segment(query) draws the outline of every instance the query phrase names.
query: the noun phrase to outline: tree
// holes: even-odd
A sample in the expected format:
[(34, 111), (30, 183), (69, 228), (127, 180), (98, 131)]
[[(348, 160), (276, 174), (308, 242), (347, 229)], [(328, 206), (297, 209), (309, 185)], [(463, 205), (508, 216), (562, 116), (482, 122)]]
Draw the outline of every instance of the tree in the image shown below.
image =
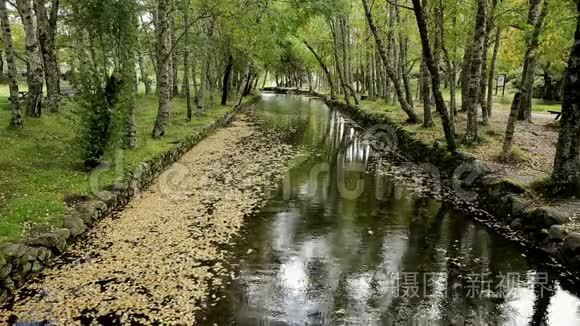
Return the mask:
[(22, 114), (20, 109), (19, 98), (19, 91), (17, 77), (17, 71), (15, 61), (15, 56), (10, 23), (8, 15), (8, 11), (6, 5), (6, 0), (0, 0), (0, 18), (2, 26), (4, 49), (6, 56), (6, 60), (8, 68), (8, 77), (9, 81), (10, 97), (9, 99), (10, 103), (11, 117), (10, 126), (14, 128), (23, 128), (23, 123)]
[(184, 77), (184, 85), (183, 89), (186, 100), (187, 120), (191, 122), (193, 114), (191, 99), (190, 82), (190, 61), (189, 57), (190, 53), (189, 20), (190, 2), (189, 0), (183, 0), (183, 9), (184, 43), (183, 61)]
[(40, 54), (38, 40), (36, 34), (36, 29), (34, 25), (34, 18), (31, 4), (31, 0), (17, 0), (16, 5), (21, 17), (22, 22), (25, 32), (25, 41), (28, 58), (28, 92), (26, 110), (27, 115), (33, 117), (40, 117), (42, 104), (43, 92), (43, 73), (42, 60)]
[(522, 97), (518, 107), (518, 120), (526, 120), (531, 123), (532, 119), (532, 97), (533, 85), (537, 60), (537, 55), (539, 44), (539, 38), (544, 20), (548, 12), (548, 3), (544, 0), (531, 0), (528, 18), (528, 24), (531, 29), (531, 33), (528, 39), (526, 54), (524, 58), (524, 62), (522, 76), (520, 84), (517, 91), (522, 93)]
[(170, 118), (171, 108), (172, 105), (171, 100), (170, 61), (170, 36), (171, 32), (169, 26), (169, 0), (159, 0), (157, 14), (157, 41), (158, 79), (158, 89), (159, 103), (158, 112), (154, 128), (152, 134), (153, 138), (158, 139), (163, 137), (165, 133), (165, 128)]
[(434, 94), (436, 108), (441, 117), (441, 120), (444, 131), (448, 149), (453, 152), (457, 149), (454, 126), (452, 120), (450, 120), (448, 111), (440, 88), (441, 86), (441, 82), (438, 68), (436, 66), (432, 52), (428, 35), (427, 24), (424, 15), (423, 9), (419, 0), (413, 0), (413, 7), (420, 35), (421, 42), (424, 59), (431, 76), (432, 86), (432, 90)]
[(469, 91), (467, 98), (468, 107), (467, 108), (468, 112), (467, 130), (464, 138), (464, 142), (469, 144), (480, 141), (480, 138), (478, 132), (478, 112), (480, 101), (479, 101), (481, 89), (480, 85), (481, 81), (481, 77), (482, 63), (485, 39), (487, 7), (487, 0), (478, 0), (477, 12), (473, 46), (471, 54), (470, 66)]
[(56, 48), (56, 35), (59, 4), (59, 0), (52, 0), (50, 15), (46, 11), (46, 0), (33, 0), (37, 21), (37, 33), (44, 65), (45, 80), (47, 87), (47, 107), (52, 112), (56, 112), (60, 111), (60, 72)]
[(224, 72), (223, 80), (222, 85), (222, 94), (221, 105), (226, 105), (228, 100), (230, 84), (231, 76), (232, 71), (234, 62), (231, 52), (228, 56), (227, 63)]
[(573, 45), (570, 55), (564, 83), (562, 114), (559, 136), (554, 164), (554, 168), (551, 180), (555, 194), (569, 194), (576, 195), (580, 194), (580, 1), (577, 1), (577, 19), (576, 28)]
[(396, 73), (393, 70), (390, 65), (384, 44), (381, 36), (375, 23), (367, 0), (362, 0), (363, 5), (367, 22), (376, 42), (378, 51), (384, 65), (387, 74), (394, 86), (398, 100), (402, 110), (407, 114), (409, 123), (417, 123), (419, 119), (412, 106), (407, 102)]
[[(531, 0), (530, 5), (528, 19), (528, 24), (532, 26), (532, 30), (528, 41), (528, 45), (524, 59), (524, 66), (520, 84), (513, 100), (507, 124), (502, 151), (499, 157), (503, 160), (507, 160), (511, 155), (516, 121), (522, 112), (523, 107), (526, 114), (530, 114), (526, 117), (531, 121), (531, 114), (526, 107), (529, 104), (522, 104), (522, 102), (530, 101), (531, 106), (531, 94), (534, 76), (535, 66), (535, 58), (537, 49), (539, 45), (539, 37), (541, 30), (542, 22), (547, 13), (548, 5), (545, 1), (537, 0)], [(543, 7), (540, 13), (540, 6), (544, 6)]]

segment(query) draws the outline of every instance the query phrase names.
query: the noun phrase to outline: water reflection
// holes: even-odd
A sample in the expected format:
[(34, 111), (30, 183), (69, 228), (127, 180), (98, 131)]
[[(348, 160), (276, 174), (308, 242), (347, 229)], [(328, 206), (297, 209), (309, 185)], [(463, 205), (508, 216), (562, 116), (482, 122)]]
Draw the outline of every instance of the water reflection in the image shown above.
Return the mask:
[(515, 246), (479, 227), (444, 204), (413, 191), (413, 187), (399, 181), (396, 175), (382, 173), (385, 167), (373, 157), (372, 149), (362, 139), (356, 126), (338, 112), (330, 110), (317, 100), (287, 96), (268, 96), (258, 106), (255, 111), (264, 117), (265, 123), (294, 128), (298, 131), (294, 144), (310, 146), (318, 154), (289, 172), (286, 189), (278, 194), (260, 214), (249, 221), (247, 235), (236, 248), (237, 257), (232, 264), (239, 274), (216, 307), (207, 315), (208, 323), (239, 325), (556, 325), (580, 325), (580, 300), (560, 287), (549, 274), (530, 265)]

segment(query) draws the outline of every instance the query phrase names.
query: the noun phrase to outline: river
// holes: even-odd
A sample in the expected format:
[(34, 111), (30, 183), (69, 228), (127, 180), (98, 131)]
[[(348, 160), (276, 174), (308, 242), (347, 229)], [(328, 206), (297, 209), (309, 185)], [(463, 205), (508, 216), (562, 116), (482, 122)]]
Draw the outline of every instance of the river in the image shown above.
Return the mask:
[(225, 291), (214, 294), (222, 299), (205, 313), (203, 324), (236, 325), (549, 325), (557, 326), (580, 325), (580, 300), (560, 285), (559, 279), (535, 263), (514, 244), (476, 224), (468, 217), (457, 213), (449, 203), (442, 203), (431, 195), (431, 189), (422, 189), (421, 182), (403, 175), (410, 163), (400, 159), (392, 160), (377, 154), (383, 150), (366, 141), (364, 131), (342, 114), (329, 108), (321, 101), (307, 97), (266, 94), (253, 110), (267, 128), (294, 128), (297, 136), (288, 140), (294, 145), (308, 149), (312, 155), (294, 165), (267, 206), (249, 219), (230, 256), (231, 280)]

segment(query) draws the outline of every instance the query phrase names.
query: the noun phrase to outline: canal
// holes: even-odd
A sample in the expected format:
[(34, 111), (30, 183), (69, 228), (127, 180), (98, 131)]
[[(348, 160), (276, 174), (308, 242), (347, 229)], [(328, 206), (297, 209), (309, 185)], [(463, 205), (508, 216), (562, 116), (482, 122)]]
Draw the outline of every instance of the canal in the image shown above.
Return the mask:
[(293, 129), (295, 136), (287, 140), (309, 154), (296, 161), (265, 208), (250, 217), (242, 234), (231, 251), (229, 265), (232, 271), (227, 289), (213, 295), (220, 300), (205, 312), (203, 324), (234, 325), (551, 325), (555, 326), (580, 325), (580, 300), (561, 286), (557, 277), (532, 261), (519, 247), (473, 222), (471, 218), (455, 212), (452, 204), (439, 201), (431, 189), (426, 189), (421, 177), (410, 177), (408, 171), (411, 164), (394, 153), (385, 154), (385, 147), (369, 140), (368, 135), (344, 115), (329, 108), (320, 100), (297, 96), (266, 94), (251, 111), (264, 128)]

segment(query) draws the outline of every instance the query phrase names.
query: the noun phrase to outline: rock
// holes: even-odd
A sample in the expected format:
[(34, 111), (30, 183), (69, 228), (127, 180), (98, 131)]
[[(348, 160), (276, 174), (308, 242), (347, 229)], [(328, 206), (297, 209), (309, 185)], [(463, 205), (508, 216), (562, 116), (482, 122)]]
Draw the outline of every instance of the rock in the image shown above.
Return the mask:
[(43, 262), (47, 262), (50, 257), (52, 256), (52, 252), (48, 249), (44, 248), (39, 248), (40, 250), (38, 257), (39, 260)]
[(10, 263), (5, 264), (1, 269), (0, 267), (0, 278), (2, 279), (7, 278), (10, 274), (12, 270), (12, 264)]
[(66, 228), (59, 228), (61, 229), (57, 229), (53, 230), (53, 233), (57, 234), (64, 239), (67, 240), (70, 238), (71, 234), (70, 230)]
[(72, 215), (69, 215), (64, 218), (64, 226), (69, 230), (70, 230), (71, 235), (74, 237), (78, 236), (84, 233), (87, 229), (87, 228), (83, 220), (76, 216)]
[(498, 180), (498, 177), (490, 174), (484, 176), (480, 179), (480, 183), (482, 186), (486, 186), (486, 187)]
[(490, 195), (494, 195), (497, 196), (501, 194), (505, 194), (509, 193), (520, 194), (526, 192), (526, 187), (518, 182), (512, 179), (508, 178), (500, 178), (502, 179), (497, 179), (493, 181), (488, 184)]
[(564, 229), (563, 229), (561, 225), (553, 225), (549, 228), (548, 232), (550, 240), (558, 242), (562, 242), (566, 235), (566, 233)]
[(534, 238), (538, 244), (539, 243), (542, 244), (547, 243), (547, 241), (549, 238), (549, 231), (546, 229), (541, 229), (535, 234)]
[(2, 280), (2, 287), (11, 292), (14, 291), (16, 286), (15, 285), (14, 281), (10, 278), (7, 277)]
[(20, 257), (24, 255), (27, 249), (27, 246), (23, 244), (17, 243), (13, 243), (5, 246), (3, 250), (4, 254), (10, 257)]
[(108, 191), (103, 191), (99, 193), (98, 193), (97, 197), (109, 208), (112, 208), (116, 206), (117, 194), (116, 192)]
[(570, 218), (568, 215), (561, 212), (548, 207), (542, 207), (538, 208), (534, 208), (526, 212), (525, 224), (538, 228), (549, 228), (553, 225), (561, 225), (569, 222)]
[(564, 245), (566, 249), (570, 251), (575, 253), (580, 252), (580, 233), (573, 233), (565, 237), (564, 241)]
[(106, 211), (107, 209), (107, 205), (104, 201), (98, 200), (92, 200), (94, 201), (90, 201), (89, 203), (92, 207), (101, 212)]
[(36, 272), (40, 271), (43, 267), (43, 265), (37, 260), (36, 260), (32, 263), (31, 270), (31, 271), (35, 273)]
[(32, 267), (32, 262), (26, 262), (26, 263), (22, 265), (21, 272), (22, 275), (26, 275), (31, 271)]
[(542, 208), (544, 211), (545, 217), (548, 221), (550, 223), (560, 225), (568, 223), (571, 221), (570, 215), (564, 212), (551, 208)]
[(515, 229), (521, 229), (522, 225), (522, 220), (519, 218), (517, 218), (513, 220), (511, 224), (511, 227)]
[(29, 262), (33, 261), (38, 258), (38, 256), (40, 252), (40, 248), (32, 247), (27, 247), (27, 249), (23, 256), (21, 257), (20, 258), (21, 263), (24, 264), (25, 262)]
[(512, 207), (511, 208), (511, 215), (515, 217), (521, 215), (530, 205), (530, 203), (526, 200), (518, 196), (512, 195), (511, 198)]
[(96, 208), (92, 205), (90, 203), (86, 203), (82, 205), (81, 205), (76, 209), (75, 214), (76, 214), (78, 218), (82, 219), (85, 224), (90, 225), (98, 216), (98, 212)]
[[(57, 250), (59, 252), (63, 252), (66, 248), (67, 242), (66, 244), (66, 239), (59, 234), (54, 232), (46, 233), (41, 235), (35, 236), (26, 240), (26, 243), (31, 246), (36, 246), (36, 247), (40, 246), (48, 248)], [(70, 236), (70, 230), (69, 233)]]

